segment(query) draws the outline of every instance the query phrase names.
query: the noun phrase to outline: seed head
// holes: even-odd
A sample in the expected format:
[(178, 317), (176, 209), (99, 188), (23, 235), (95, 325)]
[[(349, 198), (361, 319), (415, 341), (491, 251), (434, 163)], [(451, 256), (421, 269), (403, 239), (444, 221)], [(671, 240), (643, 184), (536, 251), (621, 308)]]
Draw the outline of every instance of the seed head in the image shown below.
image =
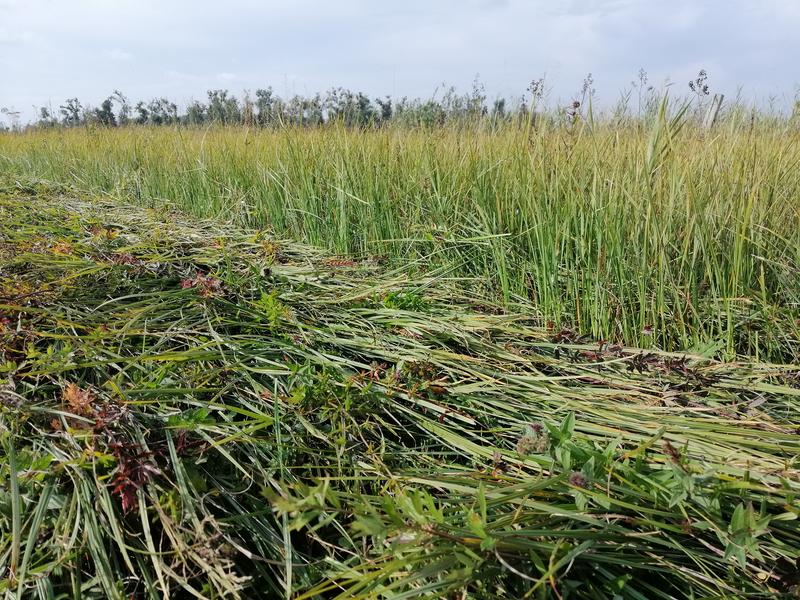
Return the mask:
[(518, 440), (516, 446), (516, 452), (522, 456), (534, 454), (541, 454), (546, 452), (550, 445), (550, 440), (542, 425), (537, 422), (526, 427), (524, 434)]
[(586, 477), (580, 472), (575, 471), (571, 474), (569, 478), (569, 483), (575, 487), (586, 488), (588, 487), (588, 481)]

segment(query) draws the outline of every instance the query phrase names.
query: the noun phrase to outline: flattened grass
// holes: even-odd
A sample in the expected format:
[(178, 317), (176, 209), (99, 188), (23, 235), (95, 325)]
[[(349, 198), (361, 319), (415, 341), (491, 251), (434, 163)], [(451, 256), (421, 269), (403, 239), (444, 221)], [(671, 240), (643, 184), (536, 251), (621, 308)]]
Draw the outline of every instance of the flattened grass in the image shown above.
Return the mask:
[(7, 460), (0, 462), (0, 590), (12, 597), (272, 597), (323, 598), (499, 597), (664, 598), (737, 596), (768, 597), (797, 591), (798, 529), (800, 369), (795, 365), (751, 361), (719, 362), (708, 357), (599, 344), (564, 329), (541, 327), (533, 308), (507, 313), (443, 275), (414, 280), (375, 262), (345, 260), (258, 233), (97, 200), (82, 201), (33, 189), (8, 193), (0, 198), (0, 357), (5, 383), (0, 391), (0, 437)]

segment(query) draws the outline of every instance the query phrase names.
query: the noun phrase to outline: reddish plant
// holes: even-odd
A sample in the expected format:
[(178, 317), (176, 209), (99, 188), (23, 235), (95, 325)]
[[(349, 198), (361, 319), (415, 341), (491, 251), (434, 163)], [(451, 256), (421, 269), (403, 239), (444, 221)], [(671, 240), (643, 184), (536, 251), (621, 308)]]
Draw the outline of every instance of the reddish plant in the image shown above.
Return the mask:
[(195, 288), (201, 297), (210, 297), (222, 293), (222, 282), (218, 279), (200, 273), (191, 278), (186, 278), (181, 280), (181, 287), (185, 289)]
[(138, 502), (137, 491), (154, 476), (161, 473), (152, 460), (153, 454), (132, 443), (126, 444), (111, 441), (109, 448), (117, 460), (117, 467), (113, 482), (113, 493), (120, 498), (123, 512), (127, 514), (138, 507)]

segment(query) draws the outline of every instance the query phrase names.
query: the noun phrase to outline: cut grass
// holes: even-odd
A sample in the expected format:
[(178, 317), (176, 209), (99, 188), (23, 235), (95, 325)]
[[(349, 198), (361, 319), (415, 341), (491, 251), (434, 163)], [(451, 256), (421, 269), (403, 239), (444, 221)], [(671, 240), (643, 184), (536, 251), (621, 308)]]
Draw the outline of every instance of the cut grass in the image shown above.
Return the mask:
[(198, 597), (395, 598), (428, 597), (601, 598), (768, 597), (797, 591), (798, 529), (800, 369), (795, 365), (736, 361), (591, 343), (570, 332), (539, 327), (534, 309), (509, 313), (463, 291), (471, 286), (442, 276), (414, 279), (372, 263), (335, 259), (311, 248), (243, 230), (125, 206), (105, 200), (82, 201), (34, 188), (26, 195), (12, 189), (0, 198), (0, 344), (5, 385), (0, 391), (0, 438), (8, 459), (0, 464), (0, 591), (14, 598)]

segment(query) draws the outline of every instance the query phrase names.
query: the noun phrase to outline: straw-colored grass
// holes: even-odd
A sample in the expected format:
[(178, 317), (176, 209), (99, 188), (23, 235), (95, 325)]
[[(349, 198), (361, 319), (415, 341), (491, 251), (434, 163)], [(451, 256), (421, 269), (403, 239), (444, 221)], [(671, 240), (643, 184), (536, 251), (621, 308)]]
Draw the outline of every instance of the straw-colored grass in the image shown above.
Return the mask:
[(107, 192), (125, 201), (150, 206), (173, 205), (193, 215), (219, 217), (244, 225), (268, 229), (281, 236), (349, 255), (382, 256), (420, 271), (439, 266), (456, 276), (478, 276), (482, 292), (511, 306), (520, 298), (533, 304), (542, 324), (551, 321), (599, 339), (680, 351), (711, 347), (722, 356), (748, 354), (760, 359), (797, 359), (800, 288), (800, 135), (796, 123), (734, 113), (708, 134), (665, 110), (649, 121), (621, 124), (608, 121), (559, 125), (544, 119), (540, 128), (506, 124), (493, 129), (474, 127), (415, 130), (391, 127), (364, 131), (332, 126), (315, 129), (256, 130), (239, 127), (201, 130), (162, 128), (46, 130), (0, 135), (0, 172), (25, 179), (32, 177)]
[[(78, 201), (35, 186), (0, 195), (0, 367), (5, 380), (0, 398), (0, 592), (11, 598), (416, 598), (665, 598), (768, 597), (797, 592), (800, 392), (798, 366), (754, 361), (718, 362), (705, 355), (646, 351), (578, 339), (578, 333), (538, 326), (533, 307), (505, 313), (460, 282), (441, 276), (414, 279), (375, 262), (334, 259), (318, 251), (236, 228), (103, 201)], [(61, 160), (98, 175), (116, 163), (108, 184), (123, 177), (125, 148), (137, 147), (149, 168), (138, 173), (139, 185), (169, 171), (154, 162), (157, 147), (166, 161), (172, 132), (124, 131), (23, 137), (32, 172)], [(261, 134), (249, 146), (233, 131), (216, 131), (206, 142), (248, 153), (280, 142), (300, 153), (294, 165), (307, 176), (340, 160), (314, 145), (322, 142), (357, 155), (368, 144), (401, 144), (391, 133)], [(675, 166), (663, 169), (650, 222), (697, 227), (695, 239), (654, 236), (652, 245), (630, 250), (611, 245), (610, 255), (638, 268), (633, 275), (614, 270), (621, 284), (649, 267), (635, 252), (651, 258), (682, 244), (702, 244), (718, 216), (713, 210), (680, 219), (670, 187), (686, 188)], [(759, 264), (754, 254), (696, 256), (719, 286), (744, 284), (714, 279), (727, 267)], [(449, 171), (427, 170), (424, 152), (406, 178), (428, 172), (442, 175), (429, 196), (460, 202), (479, 196), (447, 194)], [(598, 220), (613, 222), (599, 191), (597, 211), (551, 205), (564, 216), (585, 214), (586, 232), (601, 232)], [(778, 210), (753, 190), (750, 236)], [(580, 230), (580, 225), (526, 209), (525, 216), (563, 232)], [(697, 181), (705, 192), (684, 200), (694, 205), (723, 202), (717, 191)], [(411, 160), (411, 151), (362, 157), (362, 164)], [(714, 239), (737, 244), (731, 214)], [(756, 171), (790, 178), (781, 165), (767, 165), (755, 154)], [(587, 250), (574, 240), (560, 246), (574, 260)], [(499, 140), (488, 139), (482, 152), (506, 154)], [(640, 203), (622, 195), (618, 205), (638, 214)], [(625, 218), (617, 218), (614, 235), (633, 234)], [(399, 206), (438, 209), (423, 202), (394, 198)], [(771, 249), (793, 238), (780, 242), (758, 236), (752, 243)], [(403, 143), (445, 143), (418, 133)], [(75, 158), (57, 158), (55, 143), (71, 149)], [(764, 259), (765, 274), (778, 278), (779, 267)], [(663, 265), (664, 278), (683, 272), (673, 263)], [(375, 185), (403, 186), (387, 175)], [(399, 223), (402, 215), (386, 212), (386, 223)], [(561, 173), (563, 191), (576, 183)], [(472, 244), (472, 258), (488, 249)]]

